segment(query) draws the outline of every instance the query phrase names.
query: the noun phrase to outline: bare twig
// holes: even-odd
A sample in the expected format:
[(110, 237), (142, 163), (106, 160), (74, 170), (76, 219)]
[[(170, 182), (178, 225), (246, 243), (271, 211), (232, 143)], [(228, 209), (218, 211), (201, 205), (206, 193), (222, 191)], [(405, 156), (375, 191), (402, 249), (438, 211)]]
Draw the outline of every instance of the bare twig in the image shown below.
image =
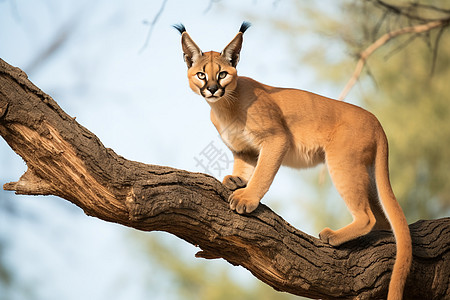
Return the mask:
[(395, 14), (406, 17), (411, 20), (421, 21), (423, 22), (436, 21), (440, 18), (433, 18), (421, 16), (416, 12), (419, 10), (423, 11), (426, 10), (432, 11), (436, 13), (446, 14), (450, 13), (450, 10), (445, 9), (436, 7), (431, 5), (427, 5), (418, 3), (412, 3), (408, 5), (395, 5), (387, 3), (381, 0), (374, 0), (375, 4)]
[(72, 18), (68, 23), (61, 27), (59, 31), (55, 35), (51, 42), (40, 52), (38, 54), (29, 64), (25, 69), (28, 74), (34, 73), (37, 70), (53, 55), (64, 46), (66, 45), (75, 30), (75, 26), (79, 22), (75, 19), (79, 19), (79, 15), (75, 15), (76, 18)]
[(57, 31), (55, 33), (50, 42), (45, 45), (42, 49), (35, 50), (35, 55), (25, 68), (26, 72), (29, 74), (39, 71), (40, 68), (47, 63), (50, 58), (61, 49), (66, 46), (76, 31), (78, 26), (81, 24), (81, 20), (80, 16), (82, 16), (86, 7), (82, 6), (76, 11), (72, 15), (65, 23), (58, 27)]
[(401, 43), (394, 49), (387, 54), (386, 53), (385, 59), (387, 60), (391, 57), (395, 55), (397, 53), (405, 48), (415, 40), (419, 36), (415, 35), (411, 35), (408, 39)]
[(152, 20), (149, 24), (149, 28), (146, 39), (143, 46), (140, 50), (139, 53), (142, 53), (147, 47), (151, 36), (153, 31), (154, 27), (162, 13), (168, 0), (163, 0), (163, 1), (159, 10)]
[(209, 12), (212, 8), (214, 4), (220, 2), (220, 0), (210, 0), (207, 7), (204, 11), (203, 14), (205, 14)]
[(394, 38), (401, 35), (411, 33), (420, 33), (427, 32), (435, 28), (444, 27), (448, 25), (450, 21), (450, 18), (436, 21), (432, 21), (424, 24), (406, 27), (387, 33), (383, 35), (363, 51), (359, 55), (359, 59), (356, 66), (352, 76), (345, 86), (338, 99), (343, 100), (347, 95), (354, 85), (360, 76), (361, 73), (369, 56), (379, 48)]
[(435, 70), (438, 53), (439, 44), (443, 33), (446, 28), (445, 27), (441, 27), (439, 30), (439, 31), (436, 38), (434, 47), (433, 52), (433, 58), (432, 62), (431, 75), (433, 75)]

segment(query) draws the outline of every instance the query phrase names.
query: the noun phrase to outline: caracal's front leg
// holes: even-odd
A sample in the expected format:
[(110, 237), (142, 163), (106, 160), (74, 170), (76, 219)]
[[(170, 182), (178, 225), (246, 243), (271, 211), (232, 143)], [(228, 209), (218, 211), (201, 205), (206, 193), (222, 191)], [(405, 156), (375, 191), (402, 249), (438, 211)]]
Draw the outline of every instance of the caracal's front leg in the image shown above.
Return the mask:
[(249, 213), (256, 209), (261, 199), (268, 190), (282, 162), (288, 146), (287, 139), (283, 137), (278, 137), (274, 138), (269, 138), (265, 140), (261, 147), (256, 167), (246, 187), (241, 189), (237, 189), (230, 197), (230, 208), (241, 214), (244, 213)]
[(223, 182), (224, 185), (231, 190), (235, 190), (246, 187), (247, 184), (254, 171), (257, 161), (257, 156), (245, 153), (237, 153), (233, 152), (234, 162), (232, 175), (228, 175), (224, 177)]

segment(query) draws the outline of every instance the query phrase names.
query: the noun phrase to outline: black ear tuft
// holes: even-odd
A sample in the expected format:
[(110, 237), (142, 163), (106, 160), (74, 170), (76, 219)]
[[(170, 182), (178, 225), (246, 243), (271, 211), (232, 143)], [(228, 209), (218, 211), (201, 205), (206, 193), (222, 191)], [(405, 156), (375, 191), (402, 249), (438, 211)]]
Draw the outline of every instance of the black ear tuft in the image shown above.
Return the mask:
[(185, 26), (183, 24), (179, 23), (180, 24), (175, 24), (171, 26), (173, 27), (179, 31), (181, 35), (182, 34), (185, 32), (186, 32)]
[(251, 23), (246, 21), (244, 21), (241, 25), (240, 30), (239, 28), (239, 32), (244, 33), (251, 25)]

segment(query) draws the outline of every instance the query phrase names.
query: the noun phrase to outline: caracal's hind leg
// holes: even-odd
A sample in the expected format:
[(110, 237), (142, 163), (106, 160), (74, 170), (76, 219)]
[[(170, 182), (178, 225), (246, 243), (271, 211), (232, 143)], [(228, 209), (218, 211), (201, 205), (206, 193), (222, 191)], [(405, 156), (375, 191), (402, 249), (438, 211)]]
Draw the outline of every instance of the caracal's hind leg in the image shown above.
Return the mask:
[(369, 171), (371, 182), (370, 181), (369, 200), (370, 205), (373, 213), (376, 219), (376, 223), (372, 230), (390, 230), (391, 227), (384, 211), (381, 204), (378, 193), (374, 176), (374, 169), (372, 166)]
[(365, 162), (367, 158), (363, 160), (358, 158), (358, 153), (353, 153), (356, 155), (347, 155), (343, 157), (340, 155), (327, 155), (327, 162), (330, 175), (333, 182), (340, 195), (344, 200), (349, 210), (353, 217), (353, 222), (346, 226), (338, 230), (334, 231), (328, 228), (321, 231), (319, 235), (322, 240), (334, 246), (336, 246), (364, 235), (370, 232), (376, 223), (375, 217), (371, 209), (370, 201), (369, 201), (371, 190), (370, 168), (366, 166)]

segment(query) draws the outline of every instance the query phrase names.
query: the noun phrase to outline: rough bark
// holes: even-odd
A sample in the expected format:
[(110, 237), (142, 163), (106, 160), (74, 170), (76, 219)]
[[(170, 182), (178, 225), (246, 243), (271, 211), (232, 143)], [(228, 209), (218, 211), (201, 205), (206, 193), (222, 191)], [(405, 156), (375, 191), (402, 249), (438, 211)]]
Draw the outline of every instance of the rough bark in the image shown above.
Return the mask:
[[(64, 112), (53, 99), (30, 82), (25, 73), (0, 59), (0, 134), (14, 151), (24, 159), (28, 167), (26, 173), (16, 182), (4, 184), (4, 189), (27, 195), (56, 195), (77, 205), (88, 215), (145, 231), (166, 231), (202, 249), (196, 256), (209, 259), (222, 258), (234, 265), (242, 265), (255, 276), (277, 290), (313, 298), (332, 299), (379, 299), (385, 297), (395, 256), (395, 241), (390, 231), (373, 232), (366, 236), (335, 248), (294, 228), (264, 205), (260, 205), (256, 211), (249, 215), (240, 215), (230, 210), (227, 201), (230, 192), (218, 181), (209, 175), (131, 161), (119, 156), (112, 150), (104, 147), (97, 137)], [(413, 242), (414, 261), (405, 291), (405, 299), (449, 299), (450, 257), (450, 218), (436, 220), (420, 221), (410, 225)]]

